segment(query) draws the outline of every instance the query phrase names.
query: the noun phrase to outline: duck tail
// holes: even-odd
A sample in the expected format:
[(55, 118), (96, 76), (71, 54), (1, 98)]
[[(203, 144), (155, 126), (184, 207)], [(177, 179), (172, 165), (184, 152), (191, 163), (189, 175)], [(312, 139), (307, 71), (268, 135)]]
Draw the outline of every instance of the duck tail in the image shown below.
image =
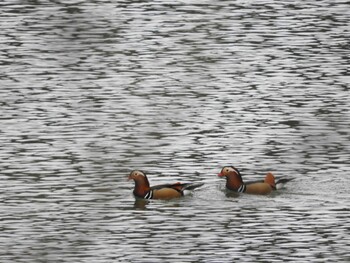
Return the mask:
[(183, 190), (192, 190), (196, 188), (200, 187), (205, 184), (203, 183), (186, 183), (184, 184), (183, 185)]
[(287, 182), (288, 184), (288, 182), (293, 180), (296, 178), (281, 178), (277, 180), (276, 185), (276, 189), (280, 189), (284, 187)]

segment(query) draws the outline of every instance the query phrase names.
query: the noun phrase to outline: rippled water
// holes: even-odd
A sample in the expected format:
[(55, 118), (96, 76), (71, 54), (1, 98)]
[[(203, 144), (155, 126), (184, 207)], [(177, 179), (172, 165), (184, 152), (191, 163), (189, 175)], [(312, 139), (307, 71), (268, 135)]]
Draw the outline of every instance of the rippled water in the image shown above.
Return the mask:
[[(5, 1), (0, 2), (0, 70), (1, 89), (0, 158), (1, 162), (0, 185), (0, 262), (350, 262), (349, 186), (350, 141), (349, 124), (349, 4), (345, 1), (172, 1)], [(199, 181), (207, 183), (188, 197), (170, 201), (135, 201), (132, 192), (133, 184), (125, 180), (129, 171), (136, 168), (146, 170), (152, 184), (175, 181)], [(283, 191), (267, 196), (235, 195), (224, 190), (224, 181), (216, 179), (222, 165), (236, 165), (248, 180), (260, 178), (269, 170), (278, 176), (296, 177)]]

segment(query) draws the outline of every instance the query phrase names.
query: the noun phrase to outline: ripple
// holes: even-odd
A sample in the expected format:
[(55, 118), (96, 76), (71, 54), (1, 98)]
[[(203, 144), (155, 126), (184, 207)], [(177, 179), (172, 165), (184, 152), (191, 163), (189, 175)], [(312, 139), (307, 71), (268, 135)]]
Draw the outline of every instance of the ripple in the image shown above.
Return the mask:
[[(344, 1), (292, 4), (288, 2), (188, 2), (91, 2), (65, 1), (35, 5), (29, 2), (22, 4), (3, 1), (0, 21), (3, 38), (0, 42), (1, 79), (3, 88), (0, 92), (2, 113), (0, 126), (1, 164), (0, 208), (2, 212), (0, 227), (1, 261), (35, 262), (246, 262), (349, 261), (348, 244), (349, 184), (347, 163), (349, 154), (348, 73), (348, 22), (347, 7)], [(233, 194), (225, 191), (224, 182), (216, 177), (220, 167), (228, 164), (238, 166), (247, 180), (260, 178), (270, 170), (278, 177), (289, 176), (297, 178), (280, 192), (266, 197)], [(131, 169), (142, 169), (146, 171), (152, 184), (181, 181), (198, 181), (206, 184), (191, 195), (179, 200), (139, 202), (132, 195), (133, 185), (125, 179)]]

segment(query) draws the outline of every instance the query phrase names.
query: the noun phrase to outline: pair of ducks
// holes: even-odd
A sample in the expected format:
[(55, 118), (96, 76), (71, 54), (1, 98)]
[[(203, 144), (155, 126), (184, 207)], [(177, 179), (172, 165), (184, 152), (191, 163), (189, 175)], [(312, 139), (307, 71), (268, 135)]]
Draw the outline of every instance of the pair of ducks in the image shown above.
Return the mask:
[[(138, 170), (134, 170), (129, 174), (128, 180), (134, 180), (135, 187), (133, 192), (136, 198), (151, 199), (171, 199), (183, 196), (185, 190), (192, 190), (203, 185), (203, 183), (182, 183), (178, 182), (173, 184), (166, 184), (153, 186), (151, 187), (145, 173)], [(226, 178), (226, 188), (239, 193), (244, 193), (262, 195), (268, 194), (277, 189), (276, 185), (286, 183), (294, 178), (283, 178), (276, 181), (274, 176), (271, 172), (266, 175), (264, 180), (244, 183), (241, 174), (238, 169), (232, 166), (224, 166), (218, 176)]]

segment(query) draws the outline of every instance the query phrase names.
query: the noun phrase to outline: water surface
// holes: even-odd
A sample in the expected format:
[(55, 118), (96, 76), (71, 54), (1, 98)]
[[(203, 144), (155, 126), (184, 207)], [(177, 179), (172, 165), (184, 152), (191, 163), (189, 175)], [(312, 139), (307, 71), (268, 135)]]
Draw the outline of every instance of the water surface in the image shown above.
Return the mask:
[[(344, 1), (264, 1), (176, 2), (152, 1), (4, 1), (0, 5), (0, 65), (1, 69), (0, 176), (0, 262), (285, 262), (350, 262), (349, 183), (350, 162), (349, 131), (349, 4)], [(132, 169), (145, 169), (152, 184), (175, 181), (201, 181), (204, 186), (185, 198), (171, 201), (136, 202), (132, 194), (133, 184), (125, 179)], [(215, 178), (221, 167), (229, 164), (238, 167), (246, 180), (260, 179), (270, 170), (278, 177), (287, 176), (296, 178), (286, 188), (269, 196), (236, 195), (225, 191), (224, 182)]]

